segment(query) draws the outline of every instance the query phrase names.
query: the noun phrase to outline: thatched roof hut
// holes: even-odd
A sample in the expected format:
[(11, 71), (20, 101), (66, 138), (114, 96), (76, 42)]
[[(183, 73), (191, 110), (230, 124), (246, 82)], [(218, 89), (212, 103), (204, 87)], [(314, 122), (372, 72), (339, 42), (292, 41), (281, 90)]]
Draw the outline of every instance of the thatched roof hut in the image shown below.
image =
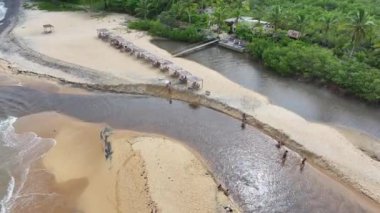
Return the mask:
[(45, 24), (43, 25), (44, 33), (52, 33), (54, 29), (54, 26), (50, 24)]
[(103, 39), (101, 40), (105, 40), (107, 39), (111, 36), (111, 32), (107, 29), (103, 28), (99, 29), (97, 29), (98, 37), (99, 38)]
[(196, 76), (191, 75), (193, 76), (188, 77), (188, 82), (190, 83), (190, 87), (188, 88), (193, 89), (197, 89), (195, 90), (203, 88), (203, 79)]
[(122, 48), (125, 42), (124, 38), (123, 38), (120, 36), (111, 36), (111, 45), (117, 48)]

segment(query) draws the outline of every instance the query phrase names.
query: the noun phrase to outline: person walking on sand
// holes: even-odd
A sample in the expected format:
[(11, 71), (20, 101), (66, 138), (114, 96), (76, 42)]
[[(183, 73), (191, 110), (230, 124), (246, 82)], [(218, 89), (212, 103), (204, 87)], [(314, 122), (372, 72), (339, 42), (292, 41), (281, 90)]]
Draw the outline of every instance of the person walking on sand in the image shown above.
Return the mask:
[(110, 142), (106, 142), (105, 147), (105, 151), (104, 149), (105, 155), (106, 160), (111, 159), (113, 153), (111, 144)]

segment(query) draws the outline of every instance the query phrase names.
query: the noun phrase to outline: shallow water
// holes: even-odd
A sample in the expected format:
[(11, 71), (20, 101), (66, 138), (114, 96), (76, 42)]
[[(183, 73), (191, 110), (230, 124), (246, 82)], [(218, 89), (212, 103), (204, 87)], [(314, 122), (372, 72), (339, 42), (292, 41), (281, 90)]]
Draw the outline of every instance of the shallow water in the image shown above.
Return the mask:
[(28, 193), (22, 194), (21, 191), (25, 182), (26, 182), (29, 170), (32, 163), (34, 162), (54, 144), (54, 141), (46, 139), (42, 139), (38, 137), (33, 133), (16, 134), (12, 124), (16, 121), (15, 117), (0, 118), (0, 196), (0, 212), (3, 213), (9, 212), (14, 206), (17, 201), (27, 199), (31, 202), (37, 202), (32, 193)]
[(0, 34), (11, 24), (12, 20), (15, 20), (14, 17), (17, 13), (21, 4), (21, 0), (0, 0)]
[(56, 94), (38, 91), (21, 87), (0, 87), (0, 117), (12, 116), (17, 117), (33, 113), (53, 110), (91, 122), (105, 122), (115, 128), (123, 128), (146, 132), (157, 133), (178, 139), (194, 149), (203, 157), (212, 171), (230, 190), (233, 197), (246, 212), (365, 212), (369, 211), (352, 193), (312, 168), (307, 166), (303, 172), (298, 171), (300, 158), (292, 152), (283, 167), (279, 160), (284, 150), (279, 151), (275, 147), (275, 141), (254, 128), (249, 127), (244, 130), (240, 130), (240, 122), (225, 115), (203, 107), (195, 109), (182, 102), (175, 101), (171, 104), (162, 99), (137, 96), (106, 94), (80, 95)]
[[(261, 94), (269, 98), (272, 103), (285, 108), (298, 114), (306, 119), (355, 129), (365, 132), (380, 139), (380, 108), (377, 106), (370, 106), (355, 100), (350, 99), (339, 96), (323, 88), (319, 88), (313, 85), (296, 81), (292, 79), (283, 78), (275, 75), (261, 65), (252, 61), (248, 56), (215, 46), (189, 55), (184, 58), (197, 62), (215, 70), (229, 79), (245, 87)], [(156, 40), (152, 42), (158, 46), (172, 52), (187, 45), (183, 43), (163, 40)]]

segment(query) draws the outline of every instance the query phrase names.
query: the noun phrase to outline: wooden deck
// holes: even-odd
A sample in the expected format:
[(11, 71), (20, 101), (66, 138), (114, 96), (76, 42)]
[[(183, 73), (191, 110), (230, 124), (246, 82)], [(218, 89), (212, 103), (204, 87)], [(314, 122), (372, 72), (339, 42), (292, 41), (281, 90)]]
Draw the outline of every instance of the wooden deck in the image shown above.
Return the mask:
[(214, 39), (214, 40), (206, 42), (207, 43), (203, 43), (194, 47), (191, 47), (189, 48), (174, 54), (172, 55), (175, 57), (183, 56), (183, 55), (191, 53), (202, 49), (206, 47), (216, 43), (220, 41), (218, 39)]

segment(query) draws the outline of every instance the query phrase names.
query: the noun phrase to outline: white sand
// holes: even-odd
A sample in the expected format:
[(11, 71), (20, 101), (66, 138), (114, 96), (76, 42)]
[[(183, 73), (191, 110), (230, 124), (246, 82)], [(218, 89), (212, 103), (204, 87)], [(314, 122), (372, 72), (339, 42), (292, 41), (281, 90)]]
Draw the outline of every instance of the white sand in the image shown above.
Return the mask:
[(163, 212), (171, 213), (184, 212), (220, 212), (223, 208), (217, 203), (228, 203), (222, 192), (218, 191), (210, 174), (202, 166), (192, 153), (178, 143), (173, 143), (167, 138), (140, 137), (132, 140), (134, 150), (140, 151), (146, 165), (148, 171), (148, 179), (149, 187), (152, 191), (151, 195), (153, 200), (156, 201), (158, 208)]
[[(114, 15), (103, 18), (92, 18), (89, 14), (65, 12), (56, 12), (52, 13), (37, 11), (26, 11), (26, 22), (22, 23), (15, 31), (16, 35), (32, 48), (42, 53), (59, 59), (111, 73), (117, 76), (133, 82), (146, 82), (152, 79), (164, 78), (159, 71), (152, 69), (147, 65), (125, 54), (119, 52), (96, 38), (96, 28), (107, 28), (112, 29), (137, 45), (164, 58), (169, 59), (189, 71), (193, 74), (204, 79), (204, 90), (211, 90), (211, 96), (237, 108), (241, 109), (264, 123), (283, 131), (309, 151), (319, 156), (345, 180), (380, 202), (380, 162), (375, 161), (356, 148), (349, 140), (336, 130), (328, 125), (309, 122), (292, 112), (280, 107), (271, 104), (267, 101), (266, 97), (244, 88), (237, 84), (232, 82), (216, 72), (199, 64), (180, 58), (172, 58), (169, 53), (149, 43), (150, 37), (139, 33), (126, 33), (125, 28), (120, 25), (126, 16)], [(42, 26), (46, 22), (54, 25), (56, 30), (53, 34), (47, 35), (42, 34)]]

